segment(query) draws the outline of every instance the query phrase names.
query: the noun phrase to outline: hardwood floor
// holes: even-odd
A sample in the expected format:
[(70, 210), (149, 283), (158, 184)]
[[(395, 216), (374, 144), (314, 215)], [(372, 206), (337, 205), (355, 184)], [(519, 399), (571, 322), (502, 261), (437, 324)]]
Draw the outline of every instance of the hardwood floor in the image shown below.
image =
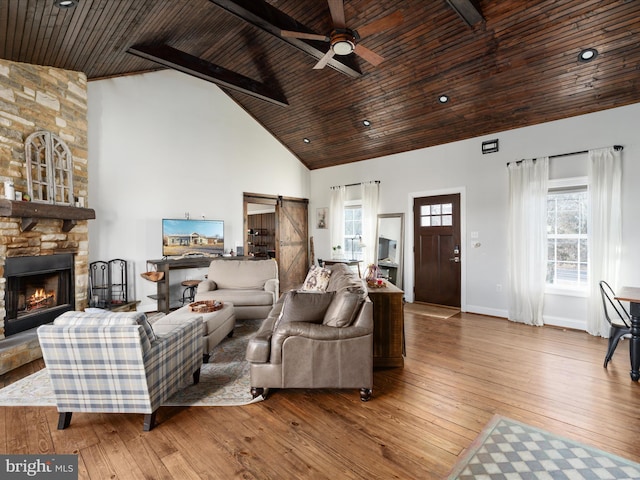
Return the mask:
[[(406, 310), (406, 367), (375, 370), (373, 400), (362, 404), (357, 390), (276, 390), (264, 402), (244, 407), (161, 407), (158, 416), (159, 425), (149, 433), (142, 432), (142, 415), (75, 413), (70, 428), (58, 432), (56, 408), (0, 407), (0, 450), (5, 453), (79, 453), (80, 479), (198, 479), (205, 478), (282, 479), (317, 478), (444, 479), (456, 460), (494, 414), (498, 413), (640, 462), (640, 385), (629, 380), (628, 341), (621, 342), (607, 370), (602, 367), (607, 341), (581, 332), (545, 327), (529, 327), (500, 319), (470, 314), (458, 314), (446, 320), (425, 316), (416, 304)], [(42, 367), (40, 360), (0, 377), (0, 385), (5, 385)]]

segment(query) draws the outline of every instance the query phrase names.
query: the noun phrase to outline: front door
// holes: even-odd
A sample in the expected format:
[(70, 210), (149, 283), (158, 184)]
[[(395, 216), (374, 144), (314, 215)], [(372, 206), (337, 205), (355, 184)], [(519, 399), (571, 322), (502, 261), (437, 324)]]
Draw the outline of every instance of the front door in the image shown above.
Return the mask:
[(460, 230), (460, 195), (456, 194), (414, 198), (414, 258), (415, 284), (414, 301), (456, 307), (461, 307), (461, 253)]

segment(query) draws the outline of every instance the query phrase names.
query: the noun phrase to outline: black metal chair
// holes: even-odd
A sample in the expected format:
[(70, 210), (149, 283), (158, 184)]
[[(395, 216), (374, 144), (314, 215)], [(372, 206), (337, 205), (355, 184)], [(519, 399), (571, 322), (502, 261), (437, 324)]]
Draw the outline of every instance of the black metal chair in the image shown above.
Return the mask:
[(607, 353), (604, 362), (604, 367), (606, 368), (613, 355), (616, 348), (621, 338), (630, 334), (631, 327), (630, 324), (630, 315), (621, 302), (615, 298), (615, 294), (613, 290), (606, 281), (600, 281), (599, 284), (602, 298), (605, 317), (610, 326), (610, 333)]

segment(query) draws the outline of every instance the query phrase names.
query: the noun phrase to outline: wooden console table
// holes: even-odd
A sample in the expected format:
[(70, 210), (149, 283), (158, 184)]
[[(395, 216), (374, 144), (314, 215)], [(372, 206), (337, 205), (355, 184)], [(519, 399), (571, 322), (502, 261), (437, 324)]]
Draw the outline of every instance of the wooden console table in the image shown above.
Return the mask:
[(368, 287), (368, 294), (373, 303), (374, 330), (373, 335), (373, 367), (402, 367), (404, 363), (404, 323), (403, 300), (404, 292), (392, 284), (387, 282), (387, 286), (380, 288)]
[(157, 286), (157, 294), (153, 297), (157, 299), (158, 304), (157, 308), (159, 312), (170, 313), (170, 286), (169, 275), (171, 270), (178, 269), (201, 268), (208, 267), (213, 259), (213, 258), (205, 256), (194, 256), (172, 259), (168, 259), (148, 260), (147, 263), (155, 265), (158, 272), (164, 272), (164, 276), (163, 280), (156, 282)]

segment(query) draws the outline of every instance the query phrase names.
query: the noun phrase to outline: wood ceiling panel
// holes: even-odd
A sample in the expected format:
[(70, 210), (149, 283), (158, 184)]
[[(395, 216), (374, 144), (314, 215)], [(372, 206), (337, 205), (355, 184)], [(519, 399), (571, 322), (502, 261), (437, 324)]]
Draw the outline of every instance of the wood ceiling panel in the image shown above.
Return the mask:
[[(120, 0), (81, 0), (76, 9), (58, 10), (51, 0), (7, 0), (0, 2), (0, 58), (82, 71), (91, 79), (133, 74), (164, 68), (125, 52), (134, 44), (165, 44), (264, 84), (288, 98), (289, 107), (278, 107), (237, 92), (225, 92), (311, 169), (321, 168), (474, 137), (640, 101), (640, 2), (617, 0), (556, 1), (522, 2), (515, 0), (477, 2), (485, 20), (470, 28), (444, 0), (425, 2), (421, 0), (345, 0), (346, 26), (357, 29), (398, 10), (405, 19), (400, 26), (364, 37), (361, 44), (385, 58), (377, 68), (356, 57), (363, 76), (352, 79), (330, 68), (314, 70), (316, 59), (206, 0)], [(269, 4), (313, 31), (327, 35), (332, 28), (328, 4), (318, 0), (268, 0)], [(599, 50), (599, 55), (591, 64), (577, 62), (578, 51), (591, 45)], [(448, 104), (440, 105), (436, 97), (445, 92), (452, 98)], [(365, 117), (374, 123), (368, 129), (361, 124)], [(302, 142), (304, 137), (312, 139), (310, 145)]]

